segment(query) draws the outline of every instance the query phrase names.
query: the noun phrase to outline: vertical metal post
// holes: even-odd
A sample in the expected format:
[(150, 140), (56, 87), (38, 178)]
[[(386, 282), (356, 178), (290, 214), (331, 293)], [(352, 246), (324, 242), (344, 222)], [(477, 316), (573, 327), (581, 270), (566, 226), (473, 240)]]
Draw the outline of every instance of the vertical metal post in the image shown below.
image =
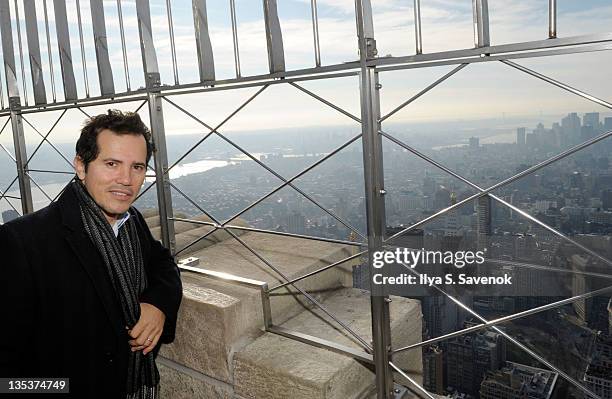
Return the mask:
[(213, 52), (210, 38), (206, 5), (206, 0), (192, 0), (192, 4), (194, 20), (194, 29), (196, 41), (196, 48), (197, 52), (200, 81), (202, 82), (215, 80), (215, 72)]
[[(361, 68), (360, 77), (360, 92), (364, 170), (369, 258), (369, 270), (374, 271), (372, 261), (374, 252), (382, 250), (384, 234), (386, 229), (385, 213), (382, 138), (379, 133), (380, 106), (378, 74), (375, 67), (366, 65), (367, 60), (375, 57), (377, 52), (373, 32), (372, 12), (370, 0), (356, 0), (356, 9)], [(391, 398), (393, 394), (393, 375), (389, 365), (391, 344), (389, 309), (389, 299), (384, 288), (371, 284), (371, 306), (372, 330), (377, 397), (381, 399)]]
[(235, 64), (236, 78), (241, 78), (240, 60), (239, 56), (238, 37), (237, 30), (236, 13), (235, 0), (230, 0), (230, 8), (232, 29), (233, 43), (234, 56)]
[(473, 10), (474, 38), (476, 48), (477, 47), (486, 47), (490, 45), (489, 24), (488, 0), (472, 0)]
[(26, 33), (29, 57), (33, 91), (35, 104), (44, 104), (47, 102), (45, 85), (44, 81), (40, 48), (37, 20), (36, 8), (34, 0), (24, 0), (24, 13), (26, 25)]
[(24, 214), (33, 212), (33, 205), (30, 182), (25, 165), (27, 158), (22, 119), (20, 111), (21, 106), (16, 71), (11, 23), (10, 8), (8, 0), (0, 0), (0, 29), (2, 44), (2, 49), (10, 111), (10, 116), (13, 135), (16, 162), (19, 184), (22, 207), (22, 211)]
[(157, 91), (151, 90), (148, 94), (148, 102), (152, 136), (156, 147), (154, 159), (154, 165), (156, 176), (156, 184), (159, 212), (162, 242), (174, 255), (176, 242), (175, 238), (174, 223), (169, 219), (173, 218), (173, 213), (170, 183), (168, 171), (168, 162), (164, 123), (162, 105), (162, 99)]
[(175, 238), (174, 223), (169, 221), (173, 216), (172, 200), (170, 188), (166, 142), (162, 105), (162, 99), (160, 95), (161, 82), (152, 34), (149, 4), (147, 0), (137, 0), (136, 5), (143, 65), (148, 96), (148, 102), (151, 130), (156, 149), (154, 160), (156, 176), (156, 183), (162, 242), (174, 255), (175, 251)]
[(556, 0), (549, 0), (549, 38), (556, 38), (557, 36), (557, 4)]
[(321, 67), (320, 41), (319, 37), (318, 20), (317, 5), (316, 0), (311, 0), (311, 10), (313, 30), (313, 36), (315, 56), (315, 63), (316, 67)]
[(278, 14), (276, 0), (263, 0), (264, 12), (264, 18), (266, 34), (268, 53), (269, 69), (270, 73), (283, 72), (285, 71), (285, 67), (284, 50), (281, 29)]
[(422, 54), (422, 42), (421, 21), (420, 0), (414, 0), (414, 9), (415, 31), (416, 54)]

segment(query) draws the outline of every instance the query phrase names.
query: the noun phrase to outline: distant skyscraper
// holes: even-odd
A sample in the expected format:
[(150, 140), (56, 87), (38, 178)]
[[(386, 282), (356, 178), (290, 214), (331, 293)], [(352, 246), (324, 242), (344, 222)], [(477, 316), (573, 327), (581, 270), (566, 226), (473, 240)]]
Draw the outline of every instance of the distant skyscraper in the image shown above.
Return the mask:
[(469, 148), (472, 149), (478, 149), (479, 147), (479, 138), (477, 137), (470, 137), (469, 140)]
[(481, 384), (480, 393), (480, 399), (549, 399), (552, 395), (559, 374), (550, 371), (528, 366), (517, 363), (507, 362), (507, 366), (500, 370), (494, 372), (490, 372)]
[(596, 340), (592, 358), (588, 366), (584, 375), (584, 382), (587, 387), (603, 399), (612, 399), (612, 357), (610, 356), (612, 351), (612, 339), (607, 335), (599, 335)]
[(447, 362), (446, 366), (447, 380), (447, 385), (460, 392), (476, 396), (480, 390), (481, 383), (488, 372), (497, 370), (504, 366), (506, 361), (506, 344), (502, 336), (493, 332), (481, 332), (476, 334), (470, 334), (462, 336), (449, 340), (446, 346), (447, 350)]
[(612, 189), (607, 189), (602, 191), (601, 195), (602, 207), (607, 210), (612, 210)]
[(585, 113), (583, 119), (583, 125), (586, 126), (590, 126), (597, 130), (599, 129), (599, 120), (600, 116), (598, 112), (593, 112), (591, 113)]
[(11, 209), (12, 210), (3, 211), (2, 214), (3, 223), (6, 223), (10, 221), (19, 217), (19, 215), (16, 211)]
[(521, 147), (524, 147), (526, 143), (526, 129), (523, 127), (519, 128), (518, 127), (516, 134), (516, 144)]
[(571, 113), (562, 119), (561, 125), (563, 133), (562, 145), (570, 145), (578, 143), (580, 135), (581, 122), (579, 117), (578, 117), (577, 113)]
[(443, 352), (441, 348), (434, 346), (424, 348), (423, 353), (423, 384), (424, 388), (431, 392), (438, 394), (444, 394), (444, 371)]
[(477, 221), (478, 249), (483, 250), (488, 247), (488, 239), (492, 232), (492, 207), (491, 198), (487, 195), (478, 198), (477, 207)]
[(604, 118), (604, 126), (603, 126), (605, 131), (609, 131), (612, 130), (612, 117), (608, 117)]

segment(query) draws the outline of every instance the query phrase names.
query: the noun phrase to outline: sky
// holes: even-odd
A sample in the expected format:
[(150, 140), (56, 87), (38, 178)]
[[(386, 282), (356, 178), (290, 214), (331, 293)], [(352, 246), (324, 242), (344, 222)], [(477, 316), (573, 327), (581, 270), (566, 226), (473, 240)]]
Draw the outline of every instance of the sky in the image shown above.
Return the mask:
[[(495, 61), (470, 65), (411, 105), (389, 118), (387, 122), (397, 124), (428, 121), (485, 119), (540, 115), (553, 117), (569, 112), (607, 111), (602, 107), (591, 103)], [(273, 85), (262, 93), (242, 111), (222, 127), (224, 131), (246, 132), (263, 129), (314, 126), (353, 126), (358, 132), (356, 123), (288, 85)], [(424, 53), (470, 48), (474, 47), (471, 0), (421, 0)], [(489, 0), (491, 43), (498, 44), (546, 39), (548, 30), (548, 0)], [(609, 101), (612, 81), (606, 74), (611, 55), (604, 52), (521, 60), (517, 62)], [(354, 4), (353, 0), (317, 0), (322, 64), (327, 65), (356, 60), (358, 56)], [(372, 0), (375, 34), (379, 55), (403, 56), (415, 54), (412, 0)], [(287, 70), (313, 67), (315, 60), (313, 47), (310, 0), (277, 0), (284, 45)], [(267, 58), (262, 5), (259, 0), (235, 0), (242, 76), (267, 73)], [(558, 0), (558, 36), (563, 37), (609, 31), (612, 21), (612, 0)], [(381, 106), (383, 115), (453, 68), (446, 66), (381, 73)], [(234, 78), (234, 65), (229, 0), (207, 0), (207, 8), (217, 79)], [(218, 124), (259, 88), (250, 88), (221, 92), (175, 96), (171, 100), (184, 107), (210, 125)], [(191, 0), (172, 1), (172, 13), (180, 84), (198, 81)], [(350, 77), (306, 82), (302, 85), (354, 114), (359, 115), (359, 91), (357, 77)], [(165, 0), (150, 1), (154, 36), (162, 83), (174, 84)], [(144, 84), (134, 1), (121, 0), (131, 86), (136, 89)], [(116, 91), (126, 91), (123, 57), (118, 24), (117, 1), (104, 1), (108, 43)], [(99, 96), (89, 1), (81, 0), (80, 5), (90, 95)], [(79, 97), (85, 97), (85, 89), (75, 0), (68, 0), (67, 4), (72, 52)], [(169, 103), (164, 103), (167, 134), (208, 132), (203, 127), (172, 107)], [(53, 139), (57, 142), (73, 140), (86, 115), (77, 110), (69, 110), (54, 130)], [(37, 0), (37, 17), (48, 98), (52, 100), (42, 1)], [(52, 1), (47, 1), (52, 53), (58, 100), (62, 100), (61, 75), (56, 44)], [(52, 126), (60, 112), (26, 116), (43, 134)], [(24, 61), (29, 103), (33, 102), (28, 61), (26, 56)], [(26, 125), (27, 142), (38, 142), (41, 136)], [(22, 39), (25, 47), (25, 25), (23, 9), (20, 4), (19, 13)], [(14, 3), (10, 1), (15, 45), (18, 50)], [(116, 105), (121, 109), (134, 110), (139, 103)], [(23, 92), (20, 63), (16, 58), (21, 93)], [(104, 111), (105, 107), (94, 107), (86, 111), (91, 114)], [(10, 134), (0, 134), (0, 143), (8, 141)], [(2, 72), (2, 83), (7, 82)]]

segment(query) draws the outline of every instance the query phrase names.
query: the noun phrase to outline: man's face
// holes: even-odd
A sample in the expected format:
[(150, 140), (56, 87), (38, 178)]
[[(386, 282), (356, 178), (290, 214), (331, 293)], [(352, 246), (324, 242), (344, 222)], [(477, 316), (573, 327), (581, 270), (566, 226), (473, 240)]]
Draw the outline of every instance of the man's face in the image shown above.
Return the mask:
[(86, 172), (84, 162), (77, 156), (73, 162), (78, 176), (83, 182), (87, 190), (101, 209), (112, 226), (120, 216), (125, 213), (136, 198), (145, 179), (147, 150), (145, 138), (141, 135), (125, 134), (120, 135), (108, 130), (102, 130), (97, 137), (99, 152), (97, 158), (89, 163)]

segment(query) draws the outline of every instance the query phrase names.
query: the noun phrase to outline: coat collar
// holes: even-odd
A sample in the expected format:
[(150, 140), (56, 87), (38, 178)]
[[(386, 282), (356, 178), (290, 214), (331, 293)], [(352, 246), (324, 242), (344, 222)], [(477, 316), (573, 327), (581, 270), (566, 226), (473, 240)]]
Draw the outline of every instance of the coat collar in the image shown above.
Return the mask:
[[(123, 318), (120, 313), (120, 307), (106, 267), (101, 256), (89, 237), (86, 232), (81, 217), (78, 199), (70, 182), (64, 190), (56, 202), (60, 212), (62, 223), (66, 231), (65, 239), (75, 254), (80, 264), (86, 271), (101, 300), (112, 325), (117, 334), (122, 337), (125, 333)], [(95, 254), (99, 256), (91, 256)]]

